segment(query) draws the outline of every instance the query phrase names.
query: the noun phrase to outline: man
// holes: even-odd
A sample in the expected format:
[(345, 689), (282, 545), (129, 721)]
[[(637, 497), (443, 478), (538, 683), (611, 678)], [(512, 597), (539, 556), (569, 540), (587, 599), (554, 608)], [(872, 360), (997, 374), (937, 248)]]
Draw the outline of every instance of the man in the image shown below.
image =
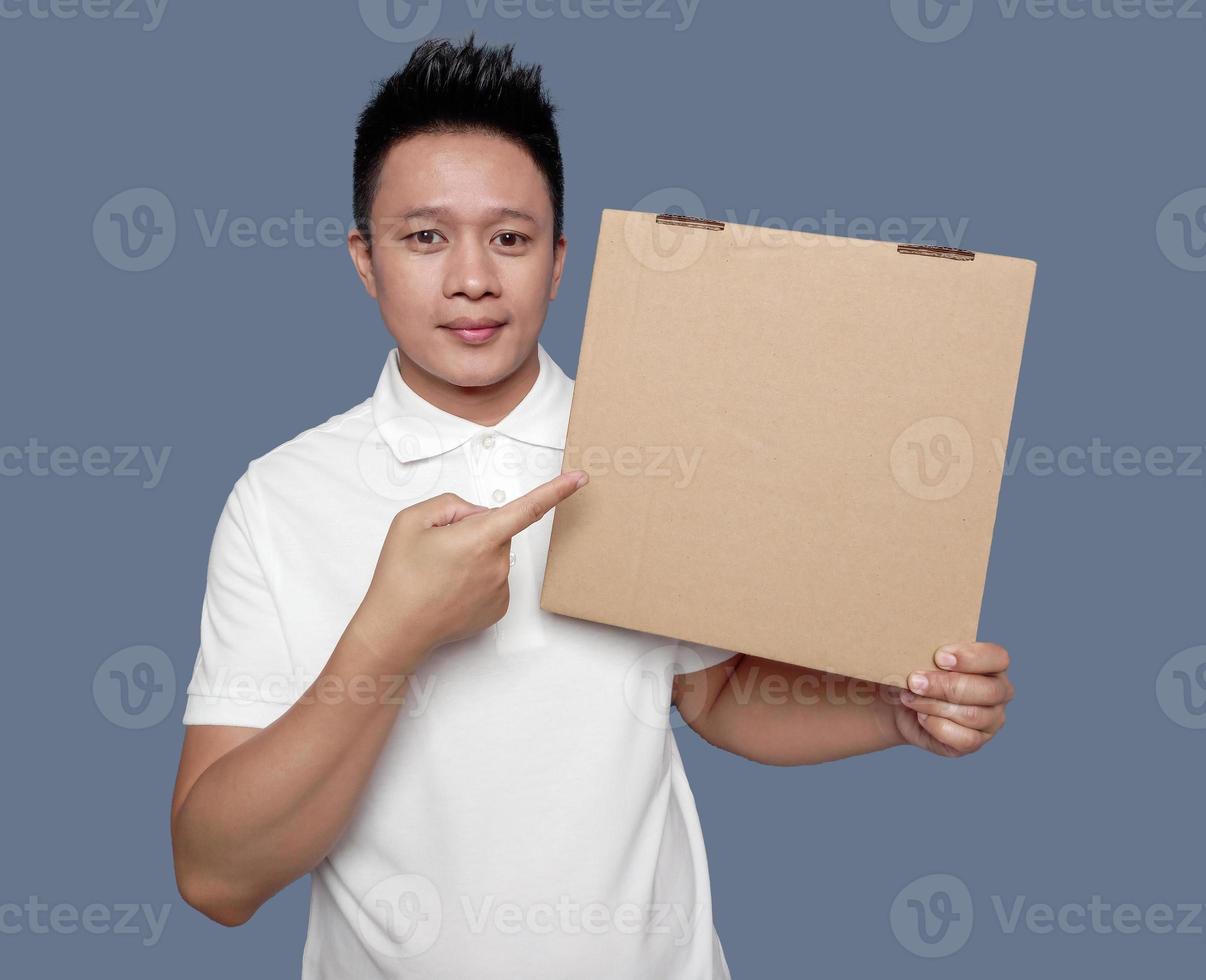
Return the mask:
[[(710, 884), (698, 816), (668, 719), (671, 705), (707, 741), (753, 760), (782, 765), (813, 763), (908, 743), (948, 756), (975, 751), (1000, 728), (1011, 692), (1005, 651), (991, 644), (960, 643), (913, 687), (913, 699), (852, 697), (846, 680), (719, 649), (546, 613), (537, 605), (554, 506), (585, 483), (585, 473), (560, 474), (573, 384), (537, 341), (565, 261), (562, 166), (556, 129), (537, 67), (512, 64), (512, 48), (478, 47), (472, 36), (461, 46), (434, 39), (419, 46), (404, 69), (383, 83), (360, 117), (355, 144), (352, 261), (395, 342), (371, 398), (252, 461), (231, 491), (215, 531), (171, 821), (176, 875), (184, 899), (217, 922), (238, 926), (293, 879), (312, 872), (312, 900), (302, 977), (528, 977), (693, 980), (730, 977), (712, 918)], [(764, 680), (826, 682), (827, 696), (802, 700), (750, 696)]]

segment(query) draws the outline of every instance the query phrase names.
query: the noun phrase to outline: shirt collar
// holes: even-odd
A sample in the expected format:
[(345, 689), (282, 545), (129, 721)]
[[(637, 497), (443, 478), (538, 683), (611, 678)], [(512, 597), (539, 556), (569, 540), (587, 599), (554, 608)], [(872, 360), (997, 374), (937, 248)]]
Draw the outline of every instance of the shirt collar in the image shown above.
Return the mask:
[(539, 372), (533, 387), (508, 415), (493, 426), (484, 426), (442, 410), (420, 396), (404, 382), (400, 372), (398, 347), (391, 348), (371, 400), (373, 421), (382, 438), (401, 462), (409, 462), (441, 454), (458, 447), (481, 432), (494, 431), (521, 442), (563, 450), (574, 384), (538, 341), (537, 348)]

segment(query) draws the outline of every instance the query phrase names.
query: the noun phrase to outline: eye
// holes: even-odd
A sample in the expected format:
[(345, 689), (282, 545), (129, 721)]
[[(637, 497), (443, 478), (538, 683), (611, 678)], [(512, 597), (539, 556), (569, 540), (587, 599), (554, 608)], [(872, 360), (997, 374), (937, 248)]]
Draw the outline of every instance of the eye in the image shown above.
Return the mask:
[(509, 231), (505, 231), (498, 234), (497, 238), (508, 238), (514, 241), (511, 243), (505, 243), (509, 247), (513, 247), (528, 242), (527, 237), (519, 233)]
[(443, 239), (442, 234), (433, 229), (427, 229), (414, 232), (403, 240), (410, 239), (414, 239), (418, 244), (425, 245), (433, 245), (438, 243), (422, 236), (438, 236)]

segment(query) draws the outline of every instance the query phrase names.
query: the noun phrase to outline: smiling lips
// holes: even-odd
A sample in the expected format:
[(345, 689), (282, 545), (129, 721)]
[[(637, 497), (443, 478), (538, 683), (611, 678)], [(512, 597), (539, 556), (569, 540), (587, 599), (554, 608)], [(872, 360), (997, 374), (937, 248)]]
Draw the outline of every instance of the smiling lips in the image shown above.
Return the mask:
[(444, 325), (463, 341), (472, 344), (482, 343), (494, 336), (503, 326), (502, 322), (488, 318), (477, 318), (461, 317)]

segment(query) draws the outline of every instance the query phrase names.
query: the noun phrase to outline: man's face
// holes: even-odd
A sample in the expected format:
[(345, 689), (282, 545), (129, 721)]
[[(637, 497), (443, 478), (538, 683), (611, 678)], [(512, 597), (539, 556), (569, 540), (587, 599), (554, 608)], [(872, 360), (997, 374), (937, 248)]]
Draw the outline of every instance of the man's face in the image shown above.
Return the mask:
[[(379, 302), (384, 322), (404, 357), (418, 367), (424, 385), (484, 386), (505, 380), (526, 363), (534, 368), (535, 347), (550, 302), (556, 295), (564, 263), (565, 237), (553, 241), (553, 206), (543, 175), (523, 148), (511, 141), (491, 134), (461, 133), (416, 135), (393, 146), (386, 157), (372, 211), (372, 248), (367, 251), (357, 231), (349, 234), (349, 249), (367, 290)], [(457, 322), (492, 321), (502, 325), (481, 338), (448, 326)]]

